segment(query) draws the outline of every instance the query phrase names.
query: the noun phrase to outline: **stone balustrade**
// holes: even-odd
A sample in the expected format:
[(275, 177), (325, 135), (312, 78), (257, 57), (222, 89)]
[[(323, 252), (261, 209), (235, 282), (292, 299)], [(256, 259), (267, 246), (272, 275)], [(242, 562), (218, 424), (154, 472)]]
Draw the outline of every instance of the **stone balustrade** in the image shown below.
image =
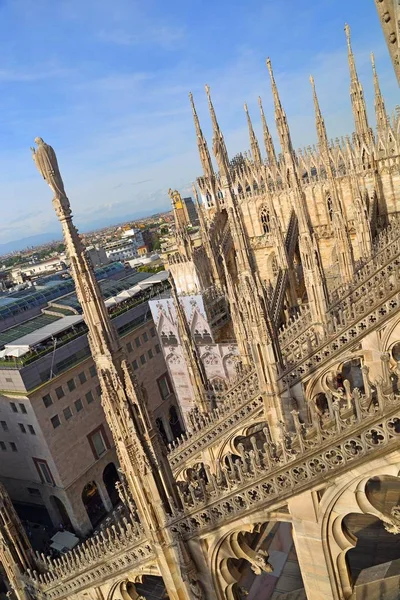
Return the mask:
[(263, 405), (263, 401), (258, 392), (258, 382), (256, 373), (252, 371), (241, 379), (230, 389), (221, 393), (222, 399), (214, 410), (204, 415), (197, 413), (192, 416), (192, 429), (169, 445), (169, 460), (172, 468), (176, 469), (193, 455), (214, 442), (237, 424), (252, 415), (257, 413)]
[(331, 413), (325, 421), (318, 414), (314, 404), (310, 402), (311, 424), (307, 426), (300, 422), (297, 411), (293, 411), (294, 433), (281, 423), (281, 438), (278, 442), (271, 439), (268, 428), (264, 428), (264, 440), (251, 438), (252, 450), (246, 452), (243, 445), (238, 444), (237, 452), (240, 456), (229, 454), (224, 462), (217, 462), (213, 471), (208, 464), (203, 466), (206, 477), (199, 472), (198, 477), (181, 484), (180, 492), (184, 509), (183, 514), (171, 518), (171, 525), (186, 538), (194, 536), (242, 517), (261, 508), (265, 511), (295, 494), (314, 487), (318, 482), (338, 475), (364, 461), (371, 460), (376, 454), (398, 448), (400, 437), (400, 393), (391, 391), (392, 382), (381, 382), (371, 386), (367, 385), (365, 394), (361, 395), (357, 388), (351, 393), (349, 383), (345, 381), (345, 389), (330, 401)]
[[(364, 295), (371, 287), (370, 280), (375, 279), (375, 284), (383, 267), (387, 267), (391, 263), (395, 267), (397, 259), (400, 255), (400, 215), (391, 215), (391, 222), (378, 236), (374, 242), (372, 252), (372, 258), (367, 262), (359, 261), (358, 268), (355, 274), (354, 282), (350, 285), (342, 285), (332, 290), (329, 314), (333, 315), (336, 324), (334, 330), (316, 341), (313, 337), (308, 336), (308, 331), (312, 324), (308, 307), (301, 307), (300, 316), (294, 315), (288, 323), (279, 329), (279, 339), (284, 355), (290, 355), (293, 363), (303, 358), (307, 353), (311, 354), (310, 344), (316, 348), (324, 341), (328, 342), (334, 333), (339, 334), (341, 328), (336, 317), (348, 309), (350, 303)], [(347, 328), (344, 323), (342, 329)]]
[(101, 528), (100, 532), (92, 536), (72, 550), (56, 558), (37, 554), (38, 571), (28, 571), (29, 579), (36, 586), (36, 590), (45, 593), (46, 598), (50, 600), (70, 595), (101, 580), (153, 559), (152, 547), (147, 543), (143, 528), (132, 516), (127, 513), (106, 527)]
[(278, 333), (281, 348), (284, 349), (287, 345), (309, 329), (312, 324), (311, 312), (309, 306), (305, 304), (300, 306), (296, 313), (292, 315), (287, 324), (281, 326)]
[(400, 237), (393, 239), (392, 233), (388, 232), (379, 243), (380, 251), (370, 262), (363, 267), (363, 275), (357, 285), (350, 289), (346, 287), (347, 292), (341, 299), (333, 304), (329, 311), (330, 315), (324, 333), (310, 332), (310, 323), (305, 324), (304, 330), (293, 337), (291, 342), (284, 344), (282, 353), (287, 367), (281, 372), (280, 377), (289, 377), (289, 381), (294, 383), (306, 373), (310, 372), (324, 361), (342, 350), (347, 345), (366, 335), (369, 329), (381, 323), (395, 313), (400, 306)]

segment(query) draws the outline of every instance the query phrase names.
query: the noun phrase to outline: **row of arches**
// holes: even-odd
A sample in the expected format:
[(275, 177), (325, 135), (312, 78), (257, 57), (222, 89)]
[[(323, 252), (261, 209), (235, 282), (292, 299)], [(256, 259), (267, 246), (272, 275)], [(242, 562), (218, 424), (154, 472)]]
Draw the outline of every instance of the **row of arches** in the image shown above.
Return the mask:
[[(98, 485), (94, 479), (85, 485), (81, 494), (81, 500), (91, 524), (94, 528), (107, 514), (108, 510), (100, 493)], [(112, 507), (115, 507), (119, 502), (119, 496), (116, 487), (116, 483), (120, 481), (116, 465), (111, 462), (104, 469), (102, 475), (102, 481)], [(74, 530), (68, 511), (65, 505), (59, 497), (52, 495), (49, 499), (53, 510), (58, 519), (58, 524), (60, 528), (70, 531)]]

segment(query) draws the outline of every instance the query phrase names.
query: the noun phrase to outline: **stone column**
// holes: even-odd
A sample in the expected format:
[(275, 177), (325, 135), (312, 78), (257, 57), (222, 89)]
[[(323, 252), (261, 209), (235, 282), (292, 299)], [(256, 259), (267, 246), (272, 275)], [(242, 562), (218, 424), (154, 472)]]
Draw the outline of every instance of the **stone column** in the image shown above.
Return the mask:
[(308, 600), (338, 600), (343, 597), (337, 593), (335, 581), (331, 581), (331, 576), (326, 561), (322, 538), (321, 525), (317, 517), (317, 499), (312, 492), (307, 491), (289, 500), (288, 507), (293, 519), (292, 523), (293, 527), (292, 533), (304, 585)]

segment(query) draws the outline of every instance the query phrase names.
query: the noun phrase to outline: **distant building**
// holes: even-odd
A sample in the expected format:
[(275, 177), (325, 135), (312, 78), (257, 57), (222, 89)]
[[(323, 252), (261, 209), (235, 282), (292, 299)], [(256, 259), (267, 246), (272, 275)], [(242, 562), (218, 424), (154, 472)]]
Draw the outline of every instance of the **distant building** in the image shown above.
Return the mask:
[(65, 262), (66, 258), (64, 254), (59, 256), (45, 261), (14, 267), (11, 272), (11, 277), (14, 282), (21, 283), (28, 279), (33, 279), (46, 273), (49, 273), (65, 269)]
[(199, 225), (199, 220), (196, 208), (192, 198), (188, 197), (183, 199), (184, 202), (186, 206), (187, 212), (189, 218), (190, 224), (194, 227)]
[[(100, 402), (101, 393), (96, 370), (88, 347), (87, 330), (75, 292), (50, 302), (41, 315), (0, 333), (0, 386), (0, 479), (16, 502), (21, 515), (31, 507), (47, 512), (55, 527), (60, 525), (81, 535), (86, 535), (119, 500), (114, 484), (118, 479), (118, 462), (111, 433)], [(148, 305), (148, 298), (166, 287), (167, 274), (133, 273), (117, 281), (102, 281), (102, 293), (127, 353), (131, 367), (148, 392), (149, 402), (162, 435), (168, 442), (181, 433), (177, 423), (172, 431), (170, 423), (179, 412), (161, 347)], [(116, 310), (120, 304), (124, 311)]]
[(110, 260), (107, 256), (106, 251), (100, 246), (88, 246), (87, 250), (90, 260), (94, 267), (100, 267), (110, 262)]
[(123, 232), (121, 238), (105, 244), (104, 249), (109, 260), (116, 261), (125, 261), (129, 259), (137, 257), (139, 254), (139, 249), (143, 248), (144, 244), (142, 233), (136, 229), (128, 229)]

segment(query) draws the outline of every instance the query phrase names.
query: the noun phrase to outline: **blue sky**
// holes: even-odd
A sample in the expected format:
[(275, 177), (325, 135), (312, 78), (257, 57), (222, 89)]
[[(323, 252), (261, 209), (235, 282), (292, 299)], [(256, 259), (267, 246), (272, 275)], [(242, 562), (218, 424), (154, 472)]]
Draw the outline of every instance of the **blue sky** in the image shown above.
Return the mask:
[(257, 98), (261, 94), (266, 114), (274, 133), (272, 104), (265, 60), (270, 55), (296, 147), (316, 142), (309, 74), (313, 73), (330, 136), (336, 137), (352, 131), (344, 23), (349, 22), (357, 65), (370, 109), (370, 117), (373, 125), (372, 83), (369, 53), (374, 50), (382, 87), (390, 113), (398, 100), (398, 89), (376, 13), (373, 0), (217, 0), (146, 0), (0, 0), (0, 185), (1, 203), (0, 242), (59, 229), (51, 205), (51, 193), (36, 171), (28, 150), (38, 134), (55, 148), (78, 227), (86, 230), (99, 222), (163, 210), (169, 206), (168, 187), (187, 189), (200, 170), (187, 92), (193, 92), (204, 132), (211, 134), (203, 84), (209, 83), (215, 106), (231, 155), (248, 147), (243, 101), (247, 101), (257, 133), (259, 129)]

